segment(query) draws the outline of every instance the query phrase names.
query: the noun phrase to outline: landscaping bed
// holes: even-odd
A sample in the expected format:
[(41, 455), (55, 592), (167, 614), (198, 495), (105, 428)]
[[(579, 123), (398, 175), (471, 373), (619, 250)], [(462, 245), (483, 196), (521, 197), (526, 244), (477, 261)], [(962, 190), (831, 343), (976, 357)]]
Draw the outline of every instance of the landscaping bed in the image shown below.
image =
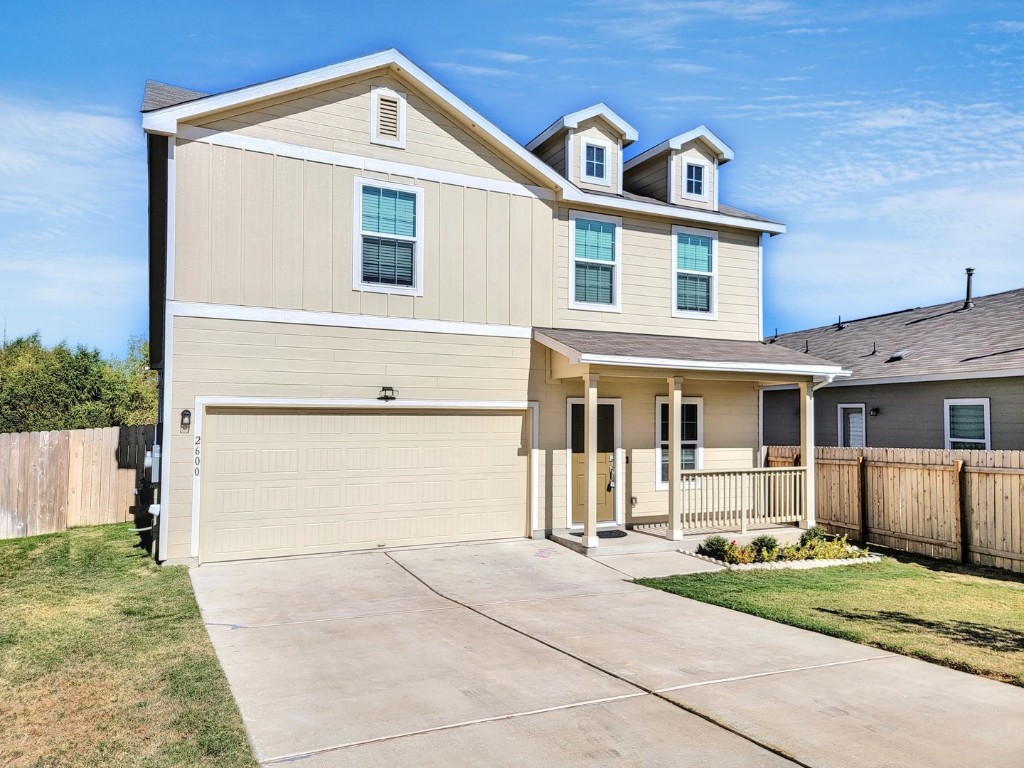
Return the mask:
[(675, 594), (944, 665), (1024, 687), (1024, 578), (1001, 571), (911, 557), (884, 557), (881, 562), (815, 570), (723, 571), (653, 579), (638, 579), (638, 583)]
[(798, 543), (785, 545), (770, 535), (758, 535), (747, 545), (740, 545), (720, 535), (708, 536), (697, 548), (696, 555), (708, 561), (720, 563), (733, 570), (742, 570), (817, 567), (846, 564), (852, 561), (876, 562), (880, 559), (865, 549), (849, 544), (845, 536), (839, 538), (831, 536), (822, 528), (815, 526), (804, 532)]
[(123, 524), (74, 529), (56, 534), (0, 542), (0, 765), (21, 768), (31, 766), (256, 766), (241, 719), (200, 617), (185, 567), (161, 568), (133, 544), (138, 540)]

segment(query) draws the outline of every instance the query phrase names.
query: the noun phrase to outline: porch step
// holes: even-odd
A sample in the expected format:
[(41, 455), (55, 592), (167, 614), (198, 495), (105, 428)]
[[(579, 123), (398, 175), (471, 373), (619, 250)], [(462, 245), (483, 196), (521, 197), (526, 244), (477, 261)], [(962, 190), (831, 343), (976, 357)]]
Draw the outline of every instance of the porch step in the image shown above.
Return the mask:
[(619, 535), (614, 538), (600, 538), (598, 547), (584, 547), (578, 531), (574, 532), (564, 529), (553, 530), (549, 536), (551, 540), (576, 552), (591, 557), (674, 551), (694, 552), (702, 541), (710, 535), (721, 535), (742, 545), (748, 543), (758, 535), (767, 534), (774, 536), (782, 543), (792, 543), (798, 541), (803, 530), (794, 526), (773, 527), (760, 529), (750, 529), (745, 535), (734, 531), (704, 530), (687, 530), (682, 541), (672, 541), (665, 538), (667, 524), (650, 524), (627, 529), (606, 529), (617, 531)]

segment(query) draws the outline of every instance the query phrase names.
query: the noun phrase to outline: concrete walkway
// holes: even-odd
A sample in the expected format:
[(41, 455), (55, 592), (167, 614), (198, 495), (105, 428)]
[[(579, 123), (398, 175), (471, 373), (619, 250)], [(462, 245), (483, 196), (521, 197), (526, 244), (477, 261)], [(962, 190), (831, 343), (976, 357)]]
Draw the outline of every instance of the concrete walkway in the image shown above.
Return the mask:
[(589, 559), (547, 542), (516, 541), (202, 566), (191, 573), (199, 604), (262, 765), (333, 766), (851, 766), (1018, 766), (1024, 751), (1024, 690), (634, 585), (625, 574), (652, 575), (673, 567), (672, 552)]

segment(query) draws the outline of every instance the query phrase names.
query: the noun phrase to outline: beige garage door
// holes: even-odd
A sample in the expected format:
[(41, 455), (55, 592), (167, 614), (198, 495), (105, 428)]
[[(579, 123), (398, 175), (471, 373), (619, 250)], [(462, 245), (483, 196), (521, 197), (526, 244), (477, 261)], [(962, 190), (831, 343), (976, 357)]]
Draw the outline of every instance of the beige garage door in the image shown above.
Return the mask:
[(522, 412), (296, 412), (208, 411), (205, 421), (201, 469), (200, 553), (205, 562), (405, 545), (525, 536), (528, 529), (529, 422)]

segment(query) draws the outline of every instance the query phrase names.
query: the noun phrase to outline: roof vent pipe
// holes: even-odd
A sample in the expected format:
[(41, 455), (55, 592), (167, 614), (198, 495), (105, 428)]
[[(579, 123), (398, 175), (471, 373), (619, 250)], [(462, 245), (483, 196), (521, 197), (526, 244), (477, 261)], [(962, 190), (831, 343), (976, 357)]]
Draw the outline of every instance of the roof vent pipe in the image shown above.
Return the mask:
[(965, 311), (974, 307), (974, 303), (972, 299), (972, 281), (974, 272), (974, 268), (966, 268), (967, 281), (966, 292), (966, 298), (963, 307)]

